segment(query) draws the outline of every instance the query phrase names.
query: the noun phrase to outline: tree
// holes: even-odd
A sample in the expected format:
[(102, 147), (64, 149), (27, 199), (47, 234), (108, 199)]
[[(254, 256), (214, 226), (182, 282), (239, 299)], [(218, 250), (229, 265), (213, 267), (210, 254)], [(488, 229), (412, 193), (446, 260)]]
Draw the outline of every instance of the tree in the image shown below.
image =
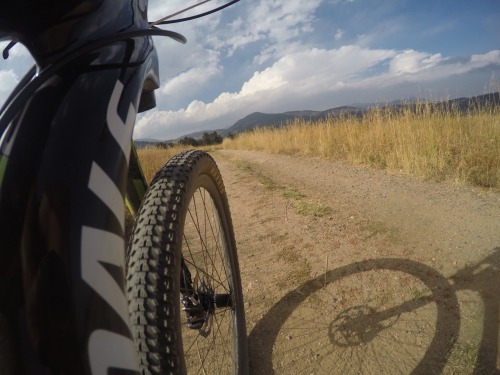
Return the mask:
[(222, 137), (215, 131), (208, 133), (204, 133), (202, 139), (201, 143), (204, 145), (213, 145), (222, 143)]
[(163, 149), (167, 149), (172, 146), (171, 145), (163, 142), (159, 142), (155, 144), (155, 147)]
[(182, 137), (184, 138), (180, 139), (178, 143), (182, 145), (191, 146), (199, 146), (200, 144), (200, 142), (195, 139), (191, 137)]

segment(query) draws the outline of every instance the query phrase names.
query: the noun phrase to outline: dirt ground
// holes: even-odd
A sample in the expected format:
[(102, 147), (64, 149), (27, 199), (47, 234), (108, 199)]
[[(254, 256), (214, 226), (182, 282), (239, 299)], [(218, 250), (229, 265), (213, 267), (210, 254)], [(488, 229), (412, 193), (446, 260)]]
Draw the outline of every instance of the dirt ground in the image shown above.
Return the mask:
[(251, 374), (500, 374), (499, 304), (500, 300), (500, 194), (479, 189), (421, 180), (417, 178), (349, 165), (345, 163), (254, 152), (224, 150), (213, 153), (222, 173), (228, 194), (235, 228), (245, 301)]

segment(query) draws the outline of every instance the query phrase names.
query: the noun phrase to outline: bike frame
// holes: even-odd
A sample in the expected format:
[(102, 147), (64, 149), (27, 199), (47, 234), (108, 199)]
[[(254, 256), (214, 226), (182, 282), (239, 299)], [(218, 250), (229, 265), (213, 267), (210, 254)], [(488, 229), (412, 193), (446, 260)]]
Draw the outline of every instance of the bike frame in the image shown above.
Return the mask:
[[(35, 58), (36, 65), (20, 83), (6, 102), (0, 113), (0, 262), (0, 338), (5, 344), (0, 349), (9, 359), (0, 359), (2, 374), (44, 374), (50, 371), (60, 374), (111, 374), (119, 370), (138, 371), (138, 363), (130, 328), (124, 278), (124, 199), (129, 185), (128, 203), (132, 210), (137, 209), (144, 186), (135, 152), (131, 152), (131, 139), (136, 113), (155, 106), (153, 90), (159, 85), (157, 55), (151, 38), (147, 33), (147, 0), (101, 1), (103, 0), (36, 2), (30, 0), (3, 5), (0, 20), (0, 39), (10, 36), (24, 44)], [(127, 181), (129, 163), (133, 174), (132, 180)]]

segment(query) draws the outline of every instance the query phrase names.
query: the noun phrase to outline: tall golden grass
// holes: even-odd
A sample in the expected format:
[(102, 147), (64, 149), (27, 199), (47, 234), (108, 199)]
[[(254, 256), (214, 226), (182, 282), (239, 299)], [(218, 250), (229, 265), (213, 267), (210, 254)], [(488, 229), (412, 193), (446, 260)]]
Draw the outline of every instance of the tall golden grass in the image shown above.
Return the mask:
[(281, 128), (259, 128), (239, 135), (233, 139), (225, 139), (222, 146), (227, 149), (258, 150), (275, 153), (321, 157), (333, 160), (345, 160), (358, 164), (362, 164), (393, 171), (399, 171), (435, 180), (452, 180), (458, 183), (463, 183), (492, 188), (500, 188), (500, 108), (494, 105), (472, 106), (465, 112), (453, 107), (422, 102), (404, 108), (392, 107), (374, 108), (365, 113), (361, 118), (351, 117), (330, 118), (313, 123), (298, 120)]
[(180, 152), (190, 147), (184, 146), (179, 145), (167, 148), (163, 148), (152, 146), (138, 149), (137, 152), (141, 165), (144, 175), (148, 183), (152, 180), (155, 175), (164, 164), (168, 162), (173, 156)]

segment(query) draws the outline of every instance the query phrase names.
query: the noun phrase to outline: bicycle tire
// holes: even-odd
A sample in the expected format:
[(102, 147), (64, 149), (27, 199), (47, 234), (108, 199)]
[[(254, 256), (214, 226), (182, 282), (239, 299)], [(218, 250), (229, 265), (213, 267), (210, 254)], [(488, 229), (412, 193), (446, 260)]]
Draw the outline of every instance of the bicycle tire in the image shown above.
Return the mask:
[[(227, 198), (221, 176), (214, 160), (206, 152), (190, 150), (176, 155), (158, 172), (147, 191), (137, 217), (127, 254), (127, 291), (133, 336), (139, 356), (141, 374), (183, 374), (190, 373), (225, 374), (246, 374), (248, 370), (247, 340), (242, 291), (234, 235)], [(182, 262), (186, 264), (191, 274), (193, 287), (189, 299), (199, 307), (203, 304), (201, 327), (189, 328), (187, 322), (189, 306), (183, 301), (181, 310), (181, 287), (185, 292), (186, 278)], [(218, 308), (215, 300), (221, 296), (227, 296), (223, 308)]]

